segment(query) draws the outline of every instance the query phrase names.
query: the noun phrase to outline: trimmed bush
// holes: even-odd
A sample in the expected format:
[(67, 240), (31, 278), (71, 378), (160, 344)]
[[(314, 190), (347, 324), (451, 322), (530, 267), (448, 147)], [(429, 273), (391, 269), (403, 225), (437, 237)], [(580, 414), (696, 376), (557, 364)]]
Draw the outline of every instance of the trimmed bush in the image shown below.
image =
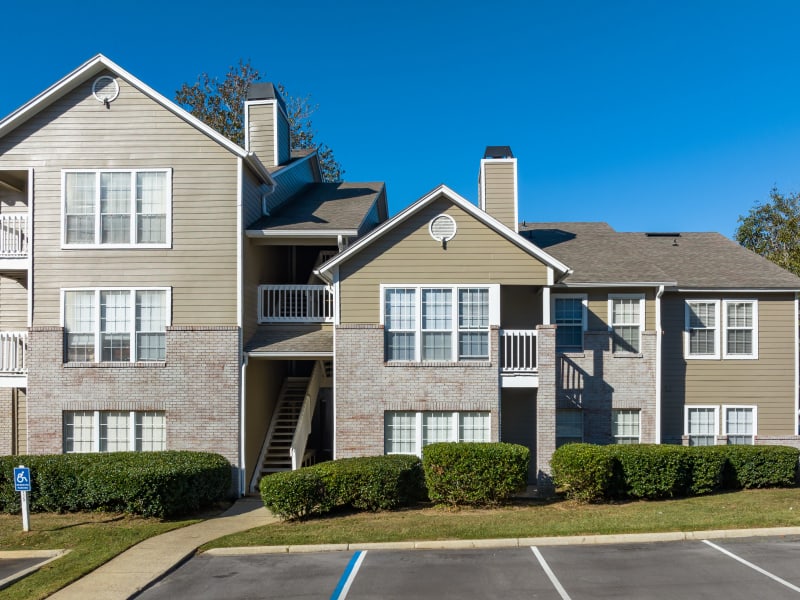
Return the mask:
[(382, 456), (351, 458), (326, 462), (297, 470), (269, 475), (261, 479), (260, 490), (264, 504), (275, 515), (285, 519), (302, 519), (314, 514), (324, 514), (336, 508), (351, 507), (360, 510), (388, 510), (413, 503), (425, 497), (424, 479), (420, 459), (411, 455), (390, 455)]
[(701, 495), (716, 492), (728, 486), (730, 467), (727, 459), (726, 446), (708, 446), (706, 447), (690, 447), (686, 448), (691, 464), (691, 482), (689, 490), (690, 495)]
[(525, 446), (505, 443), (452, 443), (437, 443), (426, 446), (423, 451), (423, 465), (429, 498), (437, 504), (477, 506), (497, 504), (506, 501), (516, 492), (526, 487), (530, 452)]
[(747, 489), (753, 488), (791, 486), (795, 484), (800, 452), (797, 448), (782, 446), (763, 446), (732, 445), (722, 447), (731, 466), (733, 483), (734, 487)]
[(583, 443), (571, 443), (560, 447), (554, 453), (551, 459), (551, 468), (554, 485), (561, 489), (567, 497), (583, 502), (600, 502), (617, 494), (621, 475), (619, 462), (607, 447)]
[(0, 512), (13, 513), (20, 511), (20, 494), (14, 491), (13, 468), (21, 464), (31, 468), (32, 490), (28, 496), (32, 512), (65, 512), (83, 510), (93, 510), (122, 512), (162, 518), (192, 513), (227, 497), (231, 486), (231, 465), (224, 457), (213, 453), (178, 451), (157, 452), (126, 452), (91, 454), (16, 456), (0, 457)]
[(620, 462), (624, 481), (623, 493), (629, 497), (651, 499), (666, 498), (686, 495), (691, 487), (692, 463), (687, 448), (680, 446), (644, 444), (608, 446), (610, 452)]

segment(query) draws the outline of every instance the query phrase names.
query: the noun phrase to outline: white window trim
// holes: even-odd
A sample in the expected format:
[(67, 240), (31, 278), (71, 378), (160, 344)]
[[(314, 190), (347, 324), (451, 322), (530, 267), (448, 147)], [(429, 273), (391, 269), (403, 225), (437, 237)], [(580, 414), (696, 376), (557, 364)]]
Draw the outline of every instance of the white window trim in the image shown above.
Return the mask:
[(727, 404), (722, 406), (721, 421), (722, 435), (727, 437), (729, 433), (727, 430), (727, 413), (728, 409), (751, 409), (753, 416), (753, 431), (752, 435), (754, 444), (758, 433), (758, 405), (743, 405)]
[[(384, 412), (384, 425), (386, 421), (386, 413), (399, 413), (410, 412), (415, 414), (415, 449), (413, 454), (417, 456), (422, 457), (424, 431), (424, 422), (423, 418), (425, 413), (450, 413), (452, 417), (451, 428), (451, 442), (462, 443), (459, 441), (460, 433), (460, 415), (464, 413), (482, 413), (487, 414), (489, 439), (491, 440), (492, 423), (491, 420), (491, 412), (485, 410), (439, 411), (434, 410), (426, 411), (418, 411), (390, 410)], [(385, 452), (385, 454), (409, 454), (404, 452)], [(384, 447), (387, 441), (384, 438)]]
[[(611, 334), (614, 330), (614, 322), (613, 301), (619, 299), (639, 299), (639, 340), (638, 345), (639, 349), (637, 353), (633, 353), (626, 351), (618, 351), (613, 354), (642, 354), (642, 334), (645, 328), (645, 309), (646, 305), (645, 298), (645, 294), (641, 293), (625, 294), (615, 294), (608, 294), (608, 329)], [(612, 351), (613, 349), (613, 339), (612, 341)]]
[[(61, 249), (124, 249), (171, 248), (172, 244), (172, 224), (173, 202), (172, 169), (159, 167), (149, 168), (142, 168), (133, 169), (115, 168), (103, 169), (61, 169)], [(131, 173), (132, 184), (130, 212), (131, 220), (131, 242), (124, 244), (105, 244), (100, 242), (101, 231), (100, 198), (99, 185), (100, 173)], [(162, 172), (166, 174), (167, 199), (166, 204), (166, 231), (165, 242), (160, 244), (146, 243), (136, 243), (136, 209), (135, 174), (140, 172)], [(94, 211), (95, 229), (95, 242), (90, 244), (66, 243), (66, 177), (67, 173), (94, 173), (96, 178), (96, 187)]]
[[(618, 408), (614, 408), (612, 411), (612, 419), (615, 412), (620, 411), (632, 412), (638, 415), (638, 435), (636, 438), (637, 444), (641, 444), (641, 432), (642, 428), (641, 419), (641, 409)], [(622, 439), (626, 439), (631, 436), (613, 435), (613, 420), (612, 423), (612, 436), (618, 445), (620, 443), (616, 440)]]
[[(61, 288), (60, 293), (60, 327), (66, 329), (66, 292), (93, 292), (95, 296), (95, 311), (93, 332), (95, 339), (95, 363), (110, 363), (118, 361), (100, 361), (102, 354), (100, 330), (100, 293), (107, 291), (126, 291), (131, 295), (132, 299), (131, 307), (132, 313), (130, 328), (129, 332), (131, 336), (130, 360), (125, 362), (131, 362), (158, 363), (163, 361), (137, 361), (138, 348), (136, 346), (136, 324), (135, 311), (136, 305), (135, 298), (136, 292), (149, 291), (165, 291), (165, 329), (171, 326), (171, 310), (172, 306), (171, 287), (128, 287), (108, 286), (106, 287), (95, 287)], [(63, 357), (66, 363), (66, 350)]]
[(458, 289), (488, 289), (489, 332), (493, 326), (500, 327), (500, 284), (476, 284), (429, 283), (423, 284), (415, 283), (409, 284), (399, 283), (397, 284), (380, 284), (380, 322), (385, 328), (385, 293), (387, 289), (415, 289), (415, 356), (413, 361), (392, 360), (391, 363), (443, 362), (435, 360), (423, 362), (421, 357), (422, 347), (422, 289), (451, 289), (453, 293), (452, 298), (452, 323), (453, 341), (451, 345), (451, 358), (444, 362), (454, 362), (469, 363), (490, 361), (492, 354), (492, 335), (488, 335), (488, 357), (484, 359), (459, 359), (458, 336), (459, 331), (458, 322)]
[[(721, 353), (720, 349), (721, 345), (722, 318), (720, 307), (720, 300), (710, 299), (693, 298), (684, 300), (684, 358), (687, 360), (716, 360), (720, 359)], [(690, 354), (690, 303), (706, 303), (715, 305), (715, 319), (716, 325), (714, 337), (715, 343), (715, 354)]]
[(152, 412), (164, 414), (164, 444), (166, 450), (166, 412), (163, 410), (140, 410), (136, 411), (112, 410), (102, 410), (86, 411), (76, 410), (63, 412), (93, 412), (92, 423), (92, 449), (87, 452), (79, 452), (77, 451), (67, 452), (66, 447), (66, 424), (63, 420), (62, 414), (62, 453), (67, 454), (84, 454), (105, 452), (100, 450), (101, 438), (101, 434), (100, 417), (101, 413), (117, 412), (129, 414), (128, 431), (128, 442), (129, 448), (125, 451), (137, 452), (136, 447), (136, 418), (138, 414)]
[[(568, 299), (572, 298), (581, 300), (582, 306), (582, 333), (586, 332), (588, 328), (588, 294), (551, 294), (551, 305), (550, 309), (551, 313), (551, 323), (557, 325), (555, 310), (556, 301), (559, 299)], [(567, 354), (572, 353), (579, 353), (584, 351), (585, 341), (583, 334), (581, 337), (581, 345), (580, 349), (571, 349), (566, 351)]]
[[(721, 343), (724, 359), (758, 360), (758, 328), (759, 323), (758, 316), (758, 300), (749, 298), (734, 299), (733, 298), (723, 300), (723, 313), (722, 322), (724, 332), (722, 336)], [(729, 353), (727, 347), (728, 311), (729, 304), (736, 304), (738, 303), (748, 303), (752, 304), (752, 352), (748, 354)]]
[(720, 432), (720, 405), (688, 405), (684, 407), (684, 435), (688, 437), (690, 436), (689, 431), (689, 413), (690, 409), (713, 409), (714, 413), (714, 445), (717, 445)]

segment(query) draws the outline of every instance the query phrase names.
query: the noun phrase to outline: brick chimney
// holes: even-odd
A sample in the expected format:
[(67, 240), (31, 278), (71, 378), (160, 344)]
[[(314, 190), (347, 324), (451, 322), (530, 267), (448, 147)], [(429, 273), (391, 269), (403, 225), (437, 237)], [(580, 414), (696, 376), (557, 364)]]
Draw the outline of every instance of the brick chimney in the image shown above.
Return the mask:
[(518, 232), (518, 199), (517, 176), (517, 161), (514, 157), (509, 146), (487, 146), (480, 164), (478, 197), (480, 208), (514, 231)]
[(288, 162), (290, 154), (289, 124), (284, 100), (272, 83), (254, 83), (249, 86), (247, 93), (244, 110), (245, 149), (255, 153), (265, 166), (272, 167)]

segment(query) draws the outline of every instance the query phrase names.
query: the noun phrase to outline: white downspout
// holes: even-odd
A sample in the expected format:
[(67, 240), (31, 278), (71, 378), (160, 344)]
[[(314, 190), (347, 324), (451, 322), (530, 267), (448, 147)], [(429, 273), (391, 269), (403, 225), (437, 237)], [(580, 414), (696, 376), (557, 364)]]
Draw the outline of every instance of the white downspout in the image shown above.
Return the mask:
[(662, 337), (663, 333), (662, 320), (661, 300), (665, 287), (664, 285), (660, 285), (657, 289), (655, 307), (656, 313), (655, 317), (656, 321), (656, 340), (657, 344), (656, 349), (656, 366), (655, 370), (656, 378), (655, 403), (655, 443), (660, 444), (661, 440), (662, 404)]

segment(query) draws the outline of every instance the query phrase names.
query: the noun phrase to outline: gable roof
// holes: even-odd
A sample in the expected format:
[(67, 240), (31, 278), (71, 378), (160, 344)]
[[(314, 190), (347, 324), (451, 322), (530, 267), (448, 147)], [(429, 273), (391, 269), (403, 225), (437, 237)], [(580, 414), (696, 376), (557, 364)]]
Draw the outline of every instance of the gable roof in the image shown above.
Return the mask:
[(254, 153), (247, 151), (210, 127), (174, 103), (151, 88), (102, 54), (98, 54), (70, 73), (0, 121), (0, 137), (22, 124), (93, 76), (106, 71), (110, 71), (178, 117), (247, 163), (264, 182), (274, 185), (274, 181), (267, 169)]
[(558, 222), (554, 223), (525, 223), (520, 225), (520, 233), (561, 260), (568, 261), (575, 269), (561, 282), (568, 286), (600, 284), (655, 284), (685, 290), (800, 290), (800, 278), (718, 233), (683, 232), (674, 234), (649, 234), (641, 232), (618, 232), (605, 223)]
[(398, 227), (410, 217), (423, 209), (438, 199), (445, 198), (466, 212), (499, 235), (548, 266), (561, 273), (567, 273), (571, 270), (567, 265), (541, 249), (531, 242), (504, 225), (446, 186), (441, 185), (433, 190), (353, 244), (347, 249), (319, 267), (315, 273), (327, 281), (332, 281), (330, 274), (333, 268), (346, 261), (383, 236)]

